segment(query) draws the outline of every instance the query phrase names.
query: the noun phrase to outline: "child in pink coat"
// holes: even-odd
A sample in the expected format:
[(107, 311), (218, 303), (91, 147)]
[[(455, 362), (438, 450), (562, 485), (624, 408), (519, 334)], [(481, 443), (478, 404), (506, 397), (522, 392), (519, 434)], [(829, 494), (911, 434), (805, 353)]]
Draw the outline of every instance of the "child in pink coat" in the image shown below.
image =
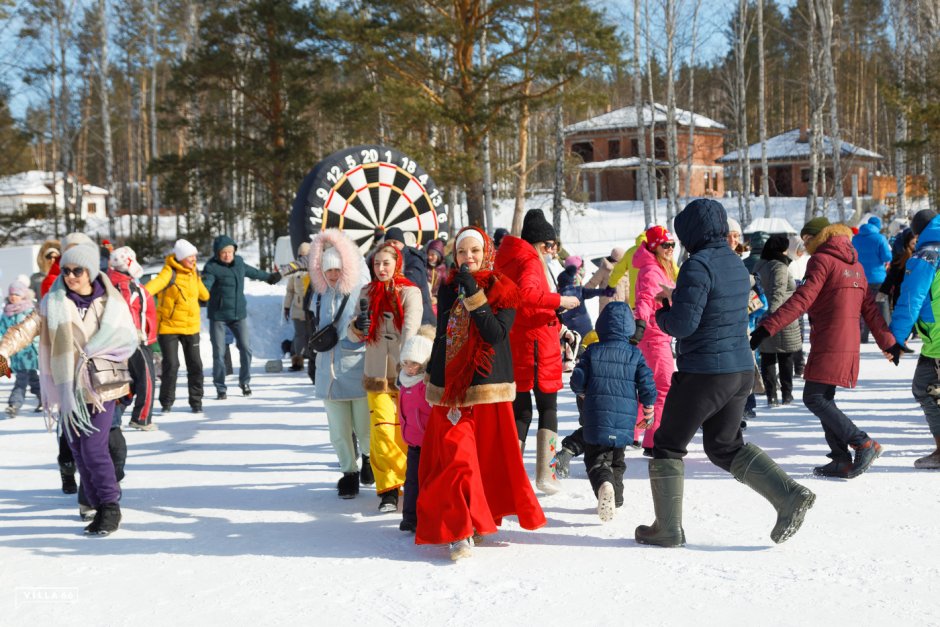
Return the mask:
[(416, 505), (419, 491), (418, 476), (420, 453), (425, 431), (432, 408), (426, 399), (425, 373), (431, 353), (435, 328), (430, 325), (424, 325), (419, 329), (417, 334), (406, 340), (402, 347), (400, 355), (401, 370), (398, 380), (399, 391), (398, 408), (402, 437), (408, 446), (402, 517), (399, 530), (415, 533), (417, 526)]
[(663, 306), (661, 300), (656, 298), (665, 286), (673, 287), (675, 283), (674, 267), (672, 257), (676, 241), (663, 226), (653, 226), (646, 231), (646, 242), (640, 245), (634, 254), (632, 263), (638, 270), (636, 284), (635, 317), (639, 328), (641, 320), (646, 324), (639, 347), (647, 363), (653, 371), (657, 394), (652, 423), (648, 422), (641, 408), (638, 413), (635, 440), (640, 440), (640, 435), (645, 430), (642, 440), (645, 455), (649, 456), (652, 450), (654, 434), (660, 423), (663, 407), (670, 385), (675, 366), (671, 345), (671, 338), (657, 326), (655, 312)]

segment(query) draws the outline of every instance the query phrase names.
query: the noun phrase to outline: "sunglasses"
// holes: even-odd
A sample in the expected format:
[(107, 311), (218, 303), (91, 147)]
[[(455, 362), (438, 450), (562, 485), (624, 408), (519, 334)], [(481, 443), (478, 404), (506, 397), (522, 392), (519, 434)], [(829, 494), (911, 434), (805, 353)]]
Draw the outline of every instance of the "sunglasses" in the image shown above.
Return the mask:
[(84, 267), (65, 267), (61, 269), (61, 274), (65, 277), (74, 276), (76, 279), (84, 275), (86, 270)]
[(60, 255), (56, 252), (52, 251), (45, 254), (44, 257), (45, 259), (50, 260), (60, 257)]
[(665, 249), (670, 249), (675, 248), (675, 243), (673, 242), (665, 242), (660, 244), (660, 247), (667, 248)]
[(547, 241), (549, 242), (544, 242), (544, 245), (546, 249), (553, 249), (557, 247), (558, 243), (554, 241)]

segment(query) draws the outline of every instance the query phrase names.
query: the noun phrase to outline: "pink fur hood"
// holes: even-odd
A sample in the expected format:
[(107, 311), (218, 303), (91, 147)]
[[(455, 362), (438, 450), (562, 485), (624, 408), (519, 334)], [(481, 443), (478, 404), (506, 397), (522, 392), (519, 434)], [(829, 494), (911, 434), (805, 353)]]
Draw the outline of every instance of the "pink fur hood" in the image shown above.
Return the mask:
[(356, 244), (338, 229), (327, 229), (317, 234), (312, 240), (308, 257), (308, 270), (311, 282), (317, 293), (325, 293), (329, 287), (321, 267), (322, 253), (329, 248), (336, 248), (342, 262), (342, 274), (337, 287), (342, 294), (352, 294), (355, 289), (357, 293), (362, 282), (363, 258)]

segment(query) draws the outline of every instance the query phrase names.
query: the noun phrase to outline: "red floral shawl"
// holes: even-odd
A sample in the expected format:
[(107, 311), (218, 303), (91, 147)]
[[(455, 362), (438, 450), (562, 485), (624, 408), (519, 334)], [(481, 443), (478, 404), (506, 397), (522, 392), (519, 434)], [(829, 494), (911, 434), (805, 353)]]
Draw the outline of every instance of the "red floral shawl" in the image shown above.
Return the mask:
[[(495, 349), (483, 340), (475, 324), (471, 324), (470, 314), (465, 305), (463, 296), (459, 296), (450, 312), (446, 330), (445, 384), (441, 405), (455, 407), (463, 403), (474, 376), (478, 373), (485, 378), (492, 370)], [(477, 230), (484, 243), (484, 258), (480, 269), (472, 274), (485, 295), (488, 303), (494, 314), (503, 309), (515, 309), (519, 301), (518, 289), (513, 282), (503, 275), (494, 271), (495, 246), (489, 236), (478, 227), (465, 227), (457, 235), (468, 229)], [(449, 274), (445, 283), (451, 284), (458, 270), (454, 267)]]

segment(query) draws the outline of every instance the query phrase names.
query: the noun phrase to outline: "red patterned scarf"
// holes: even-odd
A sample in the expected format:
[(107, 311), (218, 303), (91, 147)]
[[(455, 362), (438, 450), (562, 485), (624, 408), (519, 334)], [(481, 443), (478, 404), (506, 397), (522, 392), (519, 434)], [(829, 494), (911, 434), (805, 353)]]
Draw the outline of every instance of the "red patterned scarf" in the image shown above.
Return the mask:
[[(403, 274), (403, 258), (401, 252), (392, 245), (384, 245), (374, 252), (369, 264), (373, 279), (369, 285), (370, 326), (367, 336), (367, 344), (373, 344), (378, 341), (382, 321), (386, 312), (391, 312), (393, 316), (393, 323), (397, 331), (402, 330), (404, 312), (401, 297), (401, 289), (406, 286), (415, 286)], [(378, 253), (388, 253), (395, 257), (395, 267), (393, 277), (386, 281), (379, 281), (375, 276), (372, 266), (372, 261)]]
[[(454, 407), (462, 404), (475, 374), (485, 377), (492, 371), (495, 349), (483, 340), (475, 324), (471, 324), (470, 314), (463, 302), (463, 297), (459, 297), (450, 310), (446, 331), (445, 386), (441, 401), (442, 405)], [(475, 229), (484, 243), (484, 258), (480, 269), (472, 274), (478, 285), (485, 294), (489, 305), (494, 314), (503, 309), (515, 309), (519, 301), (518, 289), (513, 282), (503, 275), (493, 270), (495, 247), (487, 234), (476, 227), (466, 227), (460, 231)], [(457, 269), (452, 269), (445, 283), (452, 284)]]

